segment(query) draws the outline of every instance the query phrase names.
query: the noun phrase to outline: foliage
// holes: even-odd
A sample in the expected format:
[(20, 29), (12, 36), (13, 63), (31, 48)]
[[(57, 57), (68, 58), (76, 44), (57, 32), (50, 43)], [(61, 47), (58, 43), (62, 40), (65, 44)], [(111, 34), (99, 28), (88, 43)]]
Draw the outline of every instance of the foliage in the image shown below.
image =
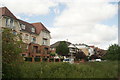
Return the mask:
[[(46, 63), (48, 62), (44, 63), (46, 62), (36, 63), (30, 63), (26, 62), (24, 63), (20, 66), (21, 72), (22, 76), (21, 74), (21, 78), (117, 78), (118, 72), (117, 73), (118, 69), (117, 71), (118, 67), (118, 63), (116, 61), (112, 62), (107, 61), (109, 62), (89, 62), (77, 64), (61, 63)], [(109, 67), (110, 66), (112, 67)]]
[(83, 51), (79, 51), (78, 54), (77, 52), (75, 56), (77, 60), (81, 59), (85, 59), (86, 61), (87, 56), (85, 55)]
[(5, 63), (9, 63), (14, 62), (18, 60), (20, 56), (19, 57), (19, 53), (21, 53), (22, 49), (21, 50), (20, 45), (22, 42), (23, 41), (19, 40), (18, 41), (19, 37), (18, 35), (14, 35), (10, 29), (4, 29), (2, 33), (2, 46), (3, 44), (2, 49), (2, 57), (3, 61), (2, 59), (3, 63), (7, 64)]
[[(19, 68), (14, 66), (17, 66), (16, 62), (17, 62), (20, 61), (18, 62), (22, 61), (22, 58), (20, 56), (21, 51), (22, 53), (22, 49), (20, 47), (21, 42), (22, 43), (21, 39), (18, 37), (20, 37), (19, 34), (15, 35), (16, 34), (13, 34), (11, 29), (3, 29), (2, 34), (2, 62), (3, 66), (2, 64), (3, 70), (3, 78), (8, 78), (15, 77), (16, 76), (16, 72), (17, 73)], [(14, 64), (14, 65), (11, 64), (15, 63)], [(15, 67), (15, 71), (14, 69)]]
[(119, 53), (120, 55), (120, 46), (116, 44), (110, 46), (109, 47), (106, 54), (103, 58), (103, 59), (112, 60), (118, 60), (119, 59), (120, 61), (120, 58), (117, 57), (120, 56)]
[(51, 56), (55, 56), (57, 54), (55, 52), (51, 52), (50, 55)]
[(69, 49), (66, 42), (65, 41), (61, 41), (60, 43), (56, 48), (56, 52), (60, 55), (67, 55), (69, 53)]

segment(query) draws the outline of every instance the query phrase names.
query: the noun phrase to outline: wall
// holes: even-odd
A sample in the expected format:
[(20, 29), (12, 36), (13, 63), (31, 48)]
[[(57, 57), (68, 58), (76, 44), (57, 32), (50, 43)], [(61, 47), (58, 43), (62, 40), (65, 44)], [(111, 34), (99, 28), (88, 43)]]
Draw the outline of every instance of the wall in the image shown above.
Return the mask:
[[(37, 43), (41, 45), (43, 45), (43, 38), (47, 38), (47, 44), (46, 46), (50, 46), (50, 34), (48, 32), (45, 36), (45, 32), (43, 31), (42, 30), (37, 38)], [(48, 36), (49, 37), (47, 37), (47, 36)]]

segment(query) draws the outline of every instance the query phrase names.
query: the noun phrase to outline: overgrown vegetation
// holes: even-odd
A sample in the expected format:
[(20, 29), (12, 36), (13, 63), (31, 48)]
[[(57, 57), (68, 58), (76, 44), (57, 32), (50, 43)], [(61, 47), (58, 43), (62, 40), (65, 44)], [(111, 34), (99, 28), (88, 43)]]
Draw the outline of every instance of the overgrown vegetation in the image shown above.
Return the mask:
[(67, 55), (69, 53), (69, 49), (66, 42), (65, 41), (61, 41), (60, 43), (56, 48), (56, 52), (60, 55)]
[(106, 54), (103, 58), (103, 59), (112, 60), (120, 60), (119, 55), (120, 57), (120, 46), (116, 44), (114, 44), (110, 46), (109, 47)]
[[(15, 35), (11, 30), (12, 29), (3, 29), (2, 34), (2, 73), (3, 73), (2, 77), (4, 78), (19, 77), (17, 74), (19, 74), (20, 71), (18, 65), (19, 62), (23, 60), (22, 59), (20, 56), (20, 52), (21, 54), (22, 50), (20, 47), (20, 44), (22, 44), (22, 42), (20, 38), (20, 35), (18, 34)], [(12, 76), (13, 75), (15, 76)]]
[(118, 71), (118, 66), (117, 61), (113, 61), (115, 62), (89, 62), (77, 64), (61, 63), (51, 63), (43, 62), (29, 63), (27, 62), (19, 64), (20, 66), (19, 65), (20, 70), (21, 78), (117, 78), (118, 76), (117, 77)]

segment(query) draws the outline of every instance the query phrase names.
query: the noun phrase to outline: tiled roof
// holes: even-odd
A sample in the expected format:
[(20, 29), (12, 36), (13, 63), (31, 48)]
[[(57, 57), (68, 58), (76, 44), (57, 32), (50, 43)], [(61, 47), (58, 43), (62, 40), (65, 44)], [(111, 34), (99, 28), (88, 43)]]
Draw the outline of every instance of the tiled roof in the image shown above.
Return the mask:
[(32, 24), (22, 20), (16, 18), (12, 13), (7, 7), (0, 7), (0, 16), (7, 16), (14, 19), (18, 20), (18, 21), (26, 26), (25, 30), (22, 31), (26, 31), (30, 33), (34, 33), (31, 31), (31, 28), (35, 28), (35, 32), (36, 34), (40, 34), (41, 30), (45, 30), (49, 32), (50, 34), (50, 31), (41, 23), (32, 23)]
[(45, 30), (49, 32), (50, 34), (50, 32), (43, 24), (39, 22), (40, 23), (30, 23), (34, 26), (35, 26), (37, 34), (41, 34), (40, 33), (41, 30)]
[(72, 43), (65, 41), (59, 41), (49, 46), (52, 48), (56, 48), (60, 43), (61, 42), (66, 42), (66, 43), (68, 47), (71, 43), (72, 45)]
[(11, 12), (7, 7), (0, 7), (0, 16), (7, 16), (12, 18), (17, 19)]
[(37, 35), (36, 29), (33, 25), (29, 23), (22, 20), (20, 20), (18, 19), (20, 23), (20, 24), (24, 24), (26, 26), (25, 29), (26, 30), (22, 29), (24, 31), (30, 32), (28, 33), (33, 33), (34, 34), (31, 30), (31, 28), (35, 28), (35, 32)]

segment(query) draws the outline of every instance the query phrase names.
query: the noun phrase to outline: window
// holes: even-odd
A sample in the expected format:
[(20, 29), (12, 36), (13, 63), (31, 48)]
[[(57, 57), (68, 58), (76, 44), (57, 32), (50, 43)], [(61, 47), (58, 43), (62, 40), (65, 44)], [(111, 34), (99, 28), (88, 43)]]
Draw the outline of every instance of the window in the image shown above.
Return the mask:
[(36, 37), (32, 37), (31, 42), (35, 43), (36, 41)]
[(20, 24), (21, 28), (21, 29), (25, 29), (25, 25), (24, 24)]
[(34, 43), (36, 40), (36, 38), (34, 36), (33, 39)]
[(26, 49), (28, 49), (28, 45), (27, 44)]
[(43, 45), (47, 45), (47, 39), (43, 39)]
[(22, 56), (26, 56), (26, 54), (22, 54)]
[(8, 24), (8, 18), (6, 18), (6, 27)]
[(10, 19), (10, 27), (13, 27), (14, 26), (13, 23), (14, 22), (13, 19)]
[(10, 23), (9, 25), (10, 22), (10, 19), (8, 18), (6, 18), (6, 26), (9, 27), (10, 27)]
[(13, 28), (14, 26), (14, 21), (11, 17), (11, 20), (10, 18), (6, 18), (6, 26), (9, 27)]
[(48, 40), (49, 36), (49, 35), (47, 31), (44, 31), (43, 35), (45, 39), (46, 37)]
[(12, 34), (17, 35), (17, 32), (15, 31), (12, 32), (14, 33)]
[(34, 34), (35, 31), (35, 28), (31, 28), (31, 30)]

